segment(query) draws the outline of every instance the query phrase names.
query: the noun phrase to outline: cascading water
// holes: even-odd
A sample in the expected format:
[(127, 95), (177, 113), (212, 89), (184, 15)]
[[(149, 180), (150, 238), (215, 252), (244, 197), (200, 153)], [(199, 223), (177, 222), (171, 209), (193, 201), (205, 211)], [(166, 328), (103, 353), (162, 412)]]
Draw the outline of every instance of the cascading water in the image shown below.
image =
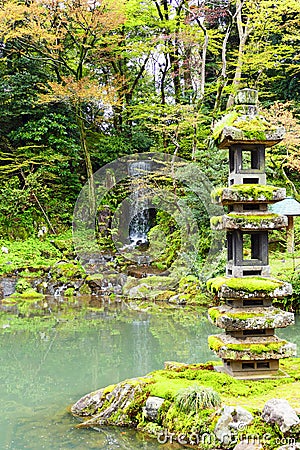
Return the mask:
[(128, 171), (132, 181), (132, 196), (131, 194), (132, 201), (130, 209), (130, 215), (131, 219), (129, 227), (129, 238), (132, 246), (135, 246), (147, 243), (147, 234), (150, 228), (150, 223), (149, 210), (150, 204), (149, 197), (147, 194), (147, 190), (144, 189), (145, 179), (151, 168), (151, 162), (148, 160), (144, 161), (139, 161), (129, 162)]

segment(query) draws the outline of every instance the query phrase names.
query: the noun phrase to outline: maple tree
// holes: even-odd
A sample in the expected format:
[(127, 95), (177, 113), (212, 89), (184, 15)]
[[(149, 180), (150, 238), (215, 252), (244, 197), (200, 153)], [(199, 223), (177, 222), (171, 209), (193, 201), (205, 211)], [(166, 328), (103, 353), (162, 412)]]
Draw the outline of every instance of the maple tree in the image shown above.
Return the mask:
[[(220, 155), (209, 138), (213, 125), (232, 103), (236, 90), (247, 86), (258, 88), (260, 101), (268, 108), (272, 102), (279, 106), (290, 136), (291, 129), (297, 130), (300, 92), (299, 77), (299, 26), (300, 4), (298, 0), (201, 0), (194, 2), (187, 0), (102, 0), (33, 0), (29, 2), (3, 0), (0, 6), (0, 86), (0, 102), (3, 110), (0, 116), (0, 158), (4, 165), (16, 170), (9, 173), (20, 175), (18, 168), (21, 161), (30, 176), (38, 172), (49, 173), (49, 161), (53, 161), (52, 173), (63, 174), (61, 180), (72, 179), (70, 203), (76, 198), (80, 184), (88, 178), (90, 182), (90, 196), (94, 198), (93, 172), (103, 164), (125, 154), (155, 149), (196, 160), (212, 180), (225, 178)], [(274, 169), (291, 180), (298, 192), (299, 144), (297, 140), (284, 141), (280, 148)], [(54, 185), (46, 175), (39, 179)], [(7, 179), (7, 171), (2, 170), (0, 177)], [(26, 159), (40, 164), (27, 165)], [(85, 177), (82, 165), (81, 158), (85, 163)], [(43, 169), (43, 153), (46, 157)], [(293, 108), (293, 117), (288, 116)]]
[(96, 103), (104, 109), (107, 104), (108, 97), (111, 103), (113, 96), (100, 84), (93, 66), (93, 55), (99, 47), (105, 45), (105, 37), (124, 23), (124, 2), (120, 0), (115, 1), (105, 0), (100, 3), (92, 0), (56, 0), (34, 1), (23, 4), (13, 0), (2, 3), (0, 11), (0, 30), (4, 44), (10, 43), (10, 51), (25, 55), (30, 59), (39, 60), (51, 68), (52, 77), (56, 77), (56, 81), (49, 81), (45, 87), (48, 93), (40, 97), (44, 102), (63, 101), (74, 106), (77, 119), (81, 145), (84, 156), (90, 189), (91, 213), (95, 212), (95, 198), (92, 163), (86, 137), (85, 112), (85, 106), (89, 103)]

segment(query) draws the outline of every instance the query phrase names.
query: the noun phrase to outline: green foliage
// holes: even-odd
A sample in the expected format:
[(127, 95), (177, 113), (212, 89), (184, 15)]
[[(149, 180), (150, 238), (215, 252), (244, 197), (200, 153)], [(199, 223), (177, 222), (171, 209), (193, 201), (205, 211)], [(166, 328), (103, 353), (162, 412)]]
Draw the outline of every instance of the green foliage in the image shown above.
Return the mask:
[(221, 400), (219, 394), (212, 389), (195, 384), (185, 389), (181, 389), (175, 396), (175, 403), (179, 410), (184, 412), (187, 414), (195, 414), (199, 413), (203, 409), (211, 409), (220, 406)]
[(74, 294), (75, 290), (75, 288), (69, 287), (71, 288), (67, 288), (64, 292), (64, 296), (66, 297), (70, 297), (72, 298)]
[(21, 294), (25, 291), (26, 291), (31, 288), (31, 284), (25, 279), (23, 278), (19, 278), (16, 284), (16, 289), (15, 287), (16, 292)]
[(219, 137), (222, 132), (224, 128), (224, 127), (228, 127), (233, 125), (234, 121), (237, 119), (238, 115), (237, 111), (232, 111), (226, 115), (219, 121), (216, 124), (212, 132), (212, 136), (215, 140)]
[(21, 271), (29, 267), (34, 271), (43, 270), (62, 258), (62, 254), (53, 244), (49, 238), (42, 240), (35, 238), (31, 238), (24, 241), (13, 241), (2, 240), (0, 243), (8, 248), (8, 253), (0, 253), (0, 274), (14, 273), (18, 270)]

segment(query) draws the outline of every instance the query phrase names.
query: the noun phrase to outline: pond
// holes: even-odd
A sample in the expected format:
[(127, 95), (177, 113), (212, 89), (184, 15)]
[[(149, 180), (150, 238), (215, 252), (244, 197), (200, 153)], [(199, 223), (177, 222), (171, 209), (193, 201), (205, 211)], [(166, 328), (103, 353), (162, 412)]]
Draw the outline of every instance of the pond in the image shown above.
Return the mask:
[[(64, 450), (69, 449), (86, 450), (95, 448), (108, 450), (119, 449), (135, 450), (140, 449), (154, 450), (160, 446), (157, 441), (128, 429), (104, 428), (100, 431), (76, 429), (77, 421), (68, 413), (67, 408), (84, 394), (99, 388), (131, 377), (144, 375), (150, 371), (161, 368), (167, 360), (186, 362), (203, 362), (216, 359), (207, 346), (207, 335), (219, 331), (207, 321), (205, 313), (198, 310), (188, 311), (182, 308), (151, 312), (136, 310), (136, 304), (123, 303), (103, 308), (99, 311), (84, 310), (71, 320), (60, 314), (48, 319), (39, 317), (15, 324), (13, 332), (10, 322), (2, 319), (0, 355), (1, 372), (0, 379), (1, 416), (0, 421), (0, 449), (28, 449), (36, 450), (45, 449)], [(296, 325), (277, 333), (295, 342), (299, 335)]]

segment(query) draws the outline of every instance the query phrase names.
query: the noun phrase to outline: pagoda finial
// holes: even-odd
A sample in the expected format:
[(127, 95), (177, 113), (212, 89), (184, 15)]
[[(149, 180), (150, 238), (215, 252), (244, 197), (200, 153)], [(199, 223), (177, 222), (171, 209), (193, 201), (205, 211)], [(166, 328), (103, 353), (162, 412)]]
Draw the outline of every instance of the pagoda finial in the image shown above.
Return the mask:
[(241, 143), (260, 144), (266, 147), (270, 147), (281, 141), (285, 133), (283, 126), (276, 127), (268, 122), (263, 115), (259, 113), (258, 102), (258, 93), (256, 89), (244, 88), (237, 92), (235, 99), (235, 103), (234, 110), (225, 115), (215, 126), (213, 133), (214, 138), (217, 139), (219, 148), (228, 148), (232, 145)]

